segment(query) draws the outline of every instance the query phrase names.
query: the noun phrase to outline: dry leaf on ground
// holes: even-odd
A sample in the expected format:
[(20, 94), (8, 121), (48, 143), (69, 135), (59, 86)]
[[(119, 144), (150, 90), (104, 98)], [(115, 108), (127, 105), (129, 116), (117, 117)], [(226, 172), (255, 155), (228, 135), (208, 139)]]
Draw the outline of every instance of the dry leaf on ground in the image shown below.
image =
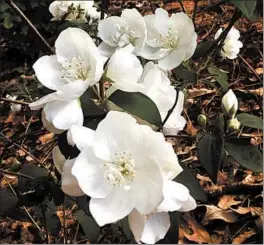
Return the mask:
[(183, 231), (184, 235), (188, 240), (196, 242), (200, 244), (205, 243), (212, 243), (211, 237), (204, 227), (197, 222), (194, 217), (193, 217), (188, 213), (187, 213), (182, 216), (184, 220), (188, 223), (189, 229), (191, 229), (191, 232), (190, 230), (186, 230), (186, 227), (184, 227)]
[(221, 197), (217, 205), (220, 209), (225, 210), (230, 209), (228, 208), (234, 205), (240, 204), (242, 201), (235, 200), (235, 198), (238, 196), (232, 195), (225, 195)]
[(256, 234), (256, 231), (253, 229), (249, 231), (247, 231), (239, 235), (233, 240), (232, 244), (241, 244), (243, 243), (249, 238)]
[(222, 210), (219, 208), (215, 206), (211, 205), (204, 205), (206, 208), (207, 209), (203, 219), (202, 222), (203, 225), (207, 225), (209, 222), (217, 219), (218, 220), (222, 220), (228, 223), (235, 223), (238, 219), (238, 217), (234, 211), (230, 210)]

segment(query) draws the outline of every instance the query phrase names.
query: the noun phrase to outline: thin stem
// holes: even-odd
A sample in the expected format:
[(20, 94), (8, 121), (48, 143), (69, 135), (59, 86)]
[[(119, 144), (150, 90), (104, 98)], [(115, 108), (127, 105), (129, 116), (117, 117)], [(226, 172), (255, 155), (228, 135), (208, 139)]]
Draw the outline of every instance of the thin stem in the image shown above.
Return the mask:
[[(104, 102), (102, 97), (101, 96), (98, 92), (96, 86), (94, 86), (96, 85), (92, 86), (92, 88), (94, 92), (98, 98), (98, 99), (102, 104)], [(101, 80), (100, 83), (101, 85)], [(101, 91), (101, 90), (100, 89), (100, 91)]]
[(194, 0), (194, 5), (195, 3), (194, 7), (192, 21), (193, 19), (194, 29), (196, 29), (196, 23), (195, 22), (197, 11), (198, 1), (200, 0)]
[(175, 108), (177, 104), (178, 100), (179, 93), (177, 89), (175, 89), (176, 93), (175, 101), (172, 107), (168, 112), (167, 115), (162, 123), (163, 127), (167, 121)]
[(151, 0), (148, 0), (149, 4), (151, 8), (152, 13), (155, 14), (155, 10), (152, 3), (151, 4)]
[(34, 25), (31, 22), (24, 14), (15, 3), (11, 0), (6, 0), (7, 4), (24, 20), (27, 24), (36, 34), (40, 39), (52, 55), (53, 54), (55, 53), (51, 46), (48, 43), (44, 38), (38, 31)]

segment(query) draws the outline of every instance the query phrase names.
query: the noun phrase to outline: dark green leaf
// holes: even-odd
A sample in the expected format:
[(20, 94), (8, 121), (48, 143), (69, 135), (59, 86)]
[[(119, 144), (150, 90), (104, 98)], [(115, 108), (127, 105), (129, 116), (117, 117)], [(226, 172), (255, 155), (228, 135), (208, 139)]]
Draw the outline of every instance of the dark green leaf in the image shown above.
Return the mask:
[(76, 146), (72, 146), (68, 144), (67, 137), (67, 131), (58, 136), (58, 146), (61, 152), (67, 160), (68, 159), (72, 159), (78, 156), (80, 152), (79, 150)]
[(107, 104), (109, 110), (118, 110), (125, 111), (148, 123), (152, 125), (154, 125), (159, 128), (162, 128), (162, 122), (160, 114), (156, 105), (152, 100), (145, 95), (141, 93), (137, 92), (129, 93), (131, 92), (125, 92), (120, 90), (116, 90), (108, 99)]
[(257, 147), (254, 146), (249, 144), (242, 144), (241, 140), (236, 142), (231, 142), (233, 143), (227, 142), (225, 144), (225, 148), (232, 158), (234, 158), (241, 166), (254, 172), (262, 172), (263, 170), (263, 156), (262, 154)]
[(78, 203), (79, 208), (83, 210), (87, 215), (91, 215), (89, 208), (90, 197), (85, 195), (80, 197), (76, 197), (76, 200), (75, 198), (77, 205)]
[(252, 16), (254, 13), (256, 6), (256, 2), (258, 1), (254, 0), (231, 0), (231, 2), (239, 8), (244, 15), (248, 18), (252, 17)]
[(249, 114), (245, 113), (242, 113), (237, 115), (237, 118), (243, 126), (259, 129), (263, 130), (263, 119), (259, 117)]
[(205, 41), (198, 44), (194, 53), (192, 57), (193, 58), (195, 59), (198, 58), (202, 57), (207, 54), (207, 53), (214, 43), (216, 41), (212, 40), (207, 40), (209, 41)]
[(122, 229), (123, 233), (128, 241), (132, 241), (134, 238), (134, 236), (131, 230), (129, 225), (128, 218), (127, 217), (123, 218), (120, 222), (120, 225)]
[(90, 243), (95, 243), (97, 240), (99, 236), (100, 232), (100, 228), (93, 218), (90, 216), (86, 215), (84, 211), (82, 210), (78, 210), (76, 213), (77, 219), (81, 226)]
[(228, 91), (228, 87), (229, 85), (227, 81), (228, 81), (228, 78), (227, 73), (222, 70), (215, 67), (209, 67), (208, 70), (209, 74), (212, 75), (223, 89), (224, 92)]
[(18, 202), (18, 198), (17, 197), (12, 191), (8, 189), (3, 189), (5, 190), (0, 190), (0, 213), (2, 213), (10, 209), (15, 208)]
[(201, 186), (199, 182), (193, 174), (189, 169), (188, 167), (182, 164), (181, 165), (183, 169), (183, 171), (173, 180), (180, 183), (184, 185), (189, 189), (190, 193), (195, 200), (199, 200), (203, 202), (207, 202), (207, 195), (204, 190)]
[(179, 66), (173, 70), (174, 74), (179, 78), (187, 81), (191, 83), (196, 83), (197, 81), (197, 74), (195, 72), (191, 71), (188, 70), (185, 66), (181, 65)]
[(53, 236), (58, 236), (60, 232), (61, 228), (61, 223), (59, 217), (55, 214), (51, 214), (53, 215), (46, 215), (46, 219), (47, 227), (48, 232)]
[(3, 215), (13, 219), (16, 220), (24, 222), (32, 222), (32, 221), (28, 216), (26, 212), (22, 209), (18, 208), (11, 208), (13, 209), (9, 209), (3, 213)]
[(198, 152), (198, 158), (200, 162), (206, 170), (208, 174), (214, 183), (216, 182), (218, 172), (222, 159), (224, 147), (224, 140), (222, 136), (218, 134), (214, 135), (209, 134), (205, 134), (199, 141), (197, 146)]
[(55, 205), (57, 206), (61, 205), (64, 201), (64, 194), (61, 189), (60, 186), (57, 185), (53, 183), (50, 183), (49, 186), (50, 193), (53, 199)]

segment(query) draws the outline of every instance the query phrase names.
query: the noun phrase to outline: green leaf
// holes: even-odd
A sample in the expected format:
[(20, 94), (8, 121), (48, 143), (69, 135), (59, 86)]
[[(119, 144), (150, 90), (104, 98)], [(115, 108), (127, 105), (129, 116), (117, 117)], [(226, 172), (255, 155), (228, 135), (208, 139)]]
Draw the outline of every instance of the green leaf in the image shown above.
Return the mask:
[(60, 232), (62, 226), (61, 225), (60, 219), (59, 218), (55, 213), (51, 215), (46, 215), (47, 212), (45, 213), (46, 217), (47, 229), (49, 233), (53, 236), (58, 236)]
[(7, 29), (11, 29), (13, 26), (13, 19), (11, 14), (7, 12), (6, 13), (6, 14), (4, 18), (3, 26)]
[(183, 169), (183, 171), (172, 181), (175, 181), (184, 185), (189, 189), (190, 193), (195, 200), (199, 200), (203, 202), (207, 202), (207, 195), (204, 190), (201, 186), (199, 182), (193, 174), (189, 169), (188, 167), (182, 164), (180, 164)]
[(226, 142), (225, 144), (225, 148), (232, 158), (234, 158), (241, 166), (254, 172), (262, 172), (263, 170), (263, 156), (261, 152), (260, 152), (258, 148), (250, 144), (241, 144), (244, 142), (238, 141), (234, 142), (233, 140), (231, 144), (231, 142)]
[(185, 80), (191, 83), (196, 83), (197, 81), (197, 74), (193, 71), (188, 70), (185, 66), (181, 64), (181, 65), (174, 69), (173, 71), (178, 78)]
[(78, 222), (79, 222), (85, 234), (89, 240), (90, 243), (95, 243), (98, 239), (100, 232), (100, 228), (93, 218), (90, 216), (86, 215), (84, 211), (83, 210), (79, 210), (74, 214), (76, 214)]
[(18, 202), (18, 198), (17, 197), (12, 191), (8, 189), (3, 189), (5, 190), (0, 190), (0, 213), (4, 213), (6, 211), (10, 209), (15, 208)]
[(200, 42), (197, 46), (195, 51), (192, 57), (192, 58), (196, 59), (202, 57), (207, 54), (207, 53), (212, 46), (215, 42), (214, 40), (207, 40), (209, 41)]
[(116, 90), (115, 92), (111, 94), (107, 101), (107, 106), (109, 110), (125, 111), (133, 115), (138, 119), (139, 123), (152, 125), (158, 128), (162, 128), (162, 122), (160, 114), (158, 109), (156, 105), (150, 98), (143, 94), (138, 92), (125, 92), (120, 90)]
[(227, 73), (222, 70), (215, 67), (209, 67), (208, 70), (209, 74), (213, 76), (223, 89), (225, 93), (226, 91), (227, 93), (228, 89), (229, 85), (227, 81), (228, 81), (228, 78)]
[(244, 15), (248, 18), (252, 17), (254, 13), (256, 6), (257, 0), (231, 0), (231, 4), (232, 3), (238, 7)]
[(219, 134), (213, 135), (209, 134), (205, 134), (199, 141), (197, 146), (198, 150), (198, 158), (200, 162), (206, 170), (208, 174), (214, 183), (217, 181), (217, 176), (218, 172), (222, 159), (224, 147), (224, 141), (223, 137)]
[(239, 120), (242, 125), (243, 126), (259, 129), (263, 130), (263, 119), (259, 117), (249, 114), (245, 113), (242, 113), (237, 115), (237, 119)]

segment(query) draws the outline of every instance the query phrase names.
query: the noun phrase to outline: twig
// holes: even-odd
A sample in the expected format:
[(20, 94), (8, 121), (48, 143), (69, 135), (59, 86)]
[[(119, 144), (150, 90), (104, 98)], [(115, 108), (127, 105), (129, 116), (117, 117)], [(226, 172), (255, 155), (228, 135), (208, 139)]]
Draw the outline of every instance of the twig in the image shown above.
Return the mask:
[(78, 221), (77, 224), (77, 225), (76, 229), (73, 240), (73, 244), (74, 244), (78, 243), (76, 242), (79, 229), (80, 225)]
[(155, 10), (151, 2), (151, 0), (148, 0), (149, 4), (151, 8), (152, 13), (155, 14)]
[(175, 87), (176, 94), (175, 101), (172, 107), (168, 112), (163, 122), (162, 123), (163, 127), (167, 121), (175, 108), (177, 104), (178, 100), (179, 93), (177, 89)]
[(19, 177), (20, 176), (31, 180), (35, 179), (33, 177), (20, 173), (12, 172), (7, 170), (1, 169), (0, 168), (0, 172), (1, 172), (8, 175), (18, 176)]
[(31, 22), (24, 14), (15, 3), (11, 0), (6, 0), (7, 4), (24, 20), (27, 24), (37, 35), (49, 51), (52, 55), (53, 54), (55, 53), (53, 49), (52, 48), (43, 37), (38, 31), (34, 25)]
[(192, 19), (194, 25), (194, 29), (196, 29), (196, 23), (195, 22), (197, 11), (198, 1), (200, 0), (194, 0), (194, 7)]
[[(33, 218), (28, 211), (25, 206), (22, 206), (22, 207), (27, 214), (30, 219), (37, 228), (40, 232), (41, 230), (41, 229)], [(9, 187), (15, 196), (17, 196), (16, 192), (15, 191), (9, 182), (7, 177), (6, 177), (4, 173), (3, 176), (5, 179)]]
[(49, 244), (49, 236), (47, 228), (47, 223), (46, 219), (45, 210), (42, 203), (41, 202), (41, 207), (43, 219), (45, 231), (46, 233), (46, 243)]
[(0, 100), (1, 101), (2, 101), (15, 104), (27, 105), (27, 107), (30, 103), (22, 101), (17, 100), (13, 100), (1, 97)]
[(185, 8), (181, 0), (177, 0), (181, 6), (183, 12), (186, 13), (186, 12)]
[(262, 83), (262, 80), (253, 68), (239, 53), (238, 56), (240, 59), (241, 57), (241, 59), (248, 67), (255, 75)]

